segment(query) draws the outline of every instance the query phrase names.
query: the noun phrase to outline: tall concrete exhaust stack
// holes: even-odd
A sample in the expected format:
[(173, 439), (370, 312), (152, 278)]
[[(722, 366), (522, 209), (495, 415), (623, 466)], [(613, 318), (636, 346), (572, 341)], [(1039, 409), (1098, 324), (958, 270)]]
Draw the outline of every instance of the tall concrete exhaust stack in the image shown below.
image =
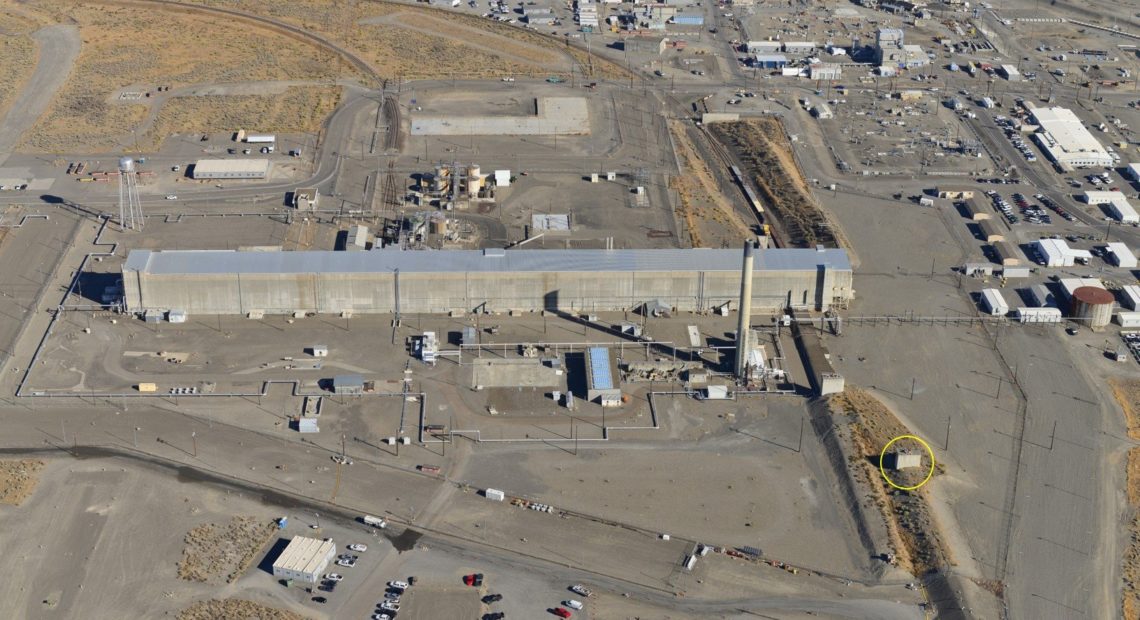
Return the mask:
[(752, 291), (754, 252), (757, 245), (752, 241), (747, 241), (744, 246), (742, 271), (742, 275), (737, 332), (737, 341), (735, 374), (740, 382), (745, 382), (747, 378), (747, 356), (749, 349), (749, 339)]

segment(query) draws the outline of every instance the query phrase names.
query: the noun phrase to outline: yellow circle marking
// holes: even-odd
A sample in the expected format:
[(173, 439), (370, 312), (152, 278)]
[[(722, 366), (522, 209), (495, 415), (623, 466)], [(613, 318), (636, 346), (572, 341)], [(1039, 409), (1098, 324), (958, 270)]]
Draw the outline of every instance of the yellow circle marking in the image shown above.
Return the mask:
[[(935, 459), (933, 451), (929, 444), (919, 437), (911, 435), (900, 435), (890, 440), (884, 447), (880, 455), (879, 464), (881, 473), (883, 477), (889, 485), (899, 490), (910, 491), (918, 489), (931, 480), (935, 469)], [(929, 453), (931, 462), (929, 471), (927, 475), (921, 482), (916, 485), (907, 487), (901, 486), (892, 481), (887, 474), (883, 463), (885, 455), (890, 446), (901, 439), (912, 439), (918, 441), (926, 450)]]

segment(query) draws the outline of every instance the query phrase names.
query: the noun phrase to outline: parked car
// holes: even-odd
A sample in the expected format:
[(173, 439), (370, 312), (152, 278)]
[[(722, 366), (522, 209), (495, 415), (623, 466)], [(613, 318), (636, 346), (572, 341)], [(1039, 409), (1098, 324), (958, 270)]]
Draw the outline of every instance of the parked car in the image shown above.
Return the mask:
[(482, 616), (482, 620), (503, 620), (507, 615), (503, 612), (495, 612), (493, 613), (487, 613)]
[(178, 197), (175, 195), (168, 195), (164, 198), (167, 200), (177, 200)]
[(573, 614), (568, 610), (561, 607), (557, 607), (552, 610), (553, 614), (561, 618), (570, 618)]
[(327, 603), (327, 598), (323, 596), (315, 596), (310, 599), (314, 602), (322, 604)]
[(337, 573), (331, 573), (324, 576), (325, 580), (334, 582), (338, 582), (342, 580), (343, 576)]
[(355, 567), (356, 563), (355, 560), (347, 559), (342, 559), (337, 561), (337, 565), (350, 568)]
[(492, 604), (499, 601), (503, 599), (503, 594), (490, 594), (483, 597), (482, 602), (486, 604)]
[(482, 585), (483, 581), (484, 575), (480, 573), (465, 575), (463, 579), (464, 584), (470, 586), (474, 587), (478, 587)]
[(571, 609), (575, 610), (579, 610), (583, 609), (584, 605), (579, 601), (572, 599), (563, 601), (563, 605)]
[(346, 547), (350, 550), (358, 552), (363, 552), (367, 551), (367, 546), (363, 544), (350, 544)]
[(585, 597), (592, 597), (592, 591), (584, 586), (579, 584), (575, 584), (568, 589), (575, 593), (581, 595)]
[(389, 581), (387, 584), (388, 587), (403, 590), (408, 588), (409, 584), (405, 582), (396, 580), (398, 581)]

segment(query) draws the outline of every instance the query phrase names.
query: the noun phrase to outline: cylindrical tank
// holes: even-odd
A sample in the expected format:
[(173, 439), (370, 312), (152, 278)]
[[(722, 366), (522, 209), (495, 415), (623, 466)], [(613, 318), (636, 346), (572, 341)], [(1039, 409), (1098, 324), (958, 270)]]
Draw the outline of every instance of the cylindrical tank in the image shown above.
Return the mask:
[(466, 188), (468, 195), (473, 197), (477, 196), (481, 185), (480, 167), (476, 164), (472, 164), (468, 166), (467, 175), (467, 186)]
[(1103, 331), (1111, 320), (1113, 304), (1115, 299), (1112, 293), (1104, 289), (1096, 287), (1084, 286), (1076, 289), (1073, 294), (1071, 313), (1074, 318), (1094, 331)]
[(446, 216), (436, 211), (429, 220), (429, 234), (440, 235), (446, 233)]

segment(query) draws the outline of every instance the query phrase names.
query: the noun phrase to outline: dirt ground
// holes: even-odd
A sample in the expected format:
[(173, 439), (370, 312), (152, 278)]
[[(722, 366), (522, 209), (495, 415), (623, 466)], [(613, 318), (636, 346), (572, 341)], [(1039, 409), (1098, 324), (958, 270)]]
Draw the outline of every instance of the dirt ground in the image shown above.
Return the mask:
[(201, 601), (182, 611), (177, 616), (178, 620), (302, 620), (304, 616), (285, 610), (277, 609), (246, 600), (236, 599), (215, 600)]
[(45, 464), (41, 461), (35, 460), (14, 460), (10, 461), (0, 461), (0, 504), (19, 505), (33, 494), (38, 481), (38, 474)]
[(236, 8), (290, 22), (321, 33), (360, 52), (385, 74), (426, 79), (456, 75), (475, 77), (512, 73), (542, 75), (567, 73), (575, 62), (586, 72), (592, 66), (596, 78), (626, 78), (629, 73), (620, 65), (596, 56), (590, 61), (585, 51), (569, 48), (554, 40), (521, 28), (469, 15), (427, 7), (388, 2), (323, 2), (319, 0), (285, 0), (281, 2), (196, 0), (200, 4)]
[(670, 180), (680, 197), (680, 209), (689, 234), (689, 240), (692, 247), (723, 247), (737, 243), (751, 234), (750, 228), (733, 206), (732, 202), (725, 196), (707, 164), (700, 156), (686, 134), (685, 127), (680, 121), (669, 121), (669, 129), (673, 136), (678, 155), (686, 171)]
[[(68, 80), (49, 109), (23, 138), (22, 149), (44, 151), (103, 149), (114, 148), (147, 113), (144, 96), (137, 105), (108, 101), (114, 91), (130, 86), (145, 94), (161, 86), (179, 87), (191, 84), (251, 80), (346, 78), (345, 69), (327, 61), (328, 53), (266, 29), (251, 37), (249, 24), (232, 23), (209, 16), (159, 11), (141, 11), (131, 7), (67, 3), (67, 17), (78, 24), (84, 45)], [(64, 3), (44, 0), (31, 7), (49, 16)], [(202, 62), (202, 49), (211, 49), (209, 62)]]
[(165, 138), (176, 133), (210, 133), (231, 131), (236, 127), (255, 127), (263, 131), (290, 133), (316, 132), (325, 118), (334, 110), (342, 95), (341, 87), (295, 87), (280, 95), (258, 96), (204, 96), (178, 97), (164, 103), (146, 137), (149, 148), (157, 149)]
[(821, 208), (809, 189), (803, 174), (796, 162), (780, 120), (765, 118), (710, 125), (710, 129), (717, 138), (732, 150), (744, 164), (746, 174), (750, 174), (759, 191), (764, 207), (775, 218), (774, 226), (791, 245), (809, 247), (819, 244), (835, 247), (849, 247), (838, 226)]
[(186, 535), (183, 554), (178, 567), (179, 578), (206, 583), (231, 583), (240, 577), (278, 530), (275, 525), (255, 517), (241, 516), (232, 519), (228, 524), (222, 525), (207, 523), (194, 528)]
[[(1140, 448), (1134, 448), (1129, 451), (1127, 459), (1127, 493), (1131, 516), (1128, 529), (1128, 541), (1123, 554), (1123, 581), (1122, 604), (1123, 617), (1128, 618), (1140, 617)], [(1108, 381), (1113, 393), (1124, 412), (1129, 436), (1134, 439), (1140, 438), (1140, 380), (1111, 378)]]
[[(905, 491), (891, 487), (885, 481), (879, 468), (879, 459), (884, 447), (894, 438), (914, 433), (896, 419), (892, 412), (871, 394), (859, 388), (849, 387), (843, 393), (833, 396), (830, 403), (833, 411), (853, 416), (853, 438), (855, 442), (855, 452), (861, 456), (858, 463), (851, 464), (860, 470), (873, 490), (876, 504), (885, 518), (890, 536), (896, 548), (898, 565), (918, 576), (951, 564), (947, 550), (934, 520), (923, 489)], [(919, 485), (930, 470), (930, 458), (918, 442), (904, 440), (895, 442), (893, 448), (905, 447), (923, 454), (921, 467), (899, 472), (891, 472), (892, 479), (898, 486), (909, 487)]]

